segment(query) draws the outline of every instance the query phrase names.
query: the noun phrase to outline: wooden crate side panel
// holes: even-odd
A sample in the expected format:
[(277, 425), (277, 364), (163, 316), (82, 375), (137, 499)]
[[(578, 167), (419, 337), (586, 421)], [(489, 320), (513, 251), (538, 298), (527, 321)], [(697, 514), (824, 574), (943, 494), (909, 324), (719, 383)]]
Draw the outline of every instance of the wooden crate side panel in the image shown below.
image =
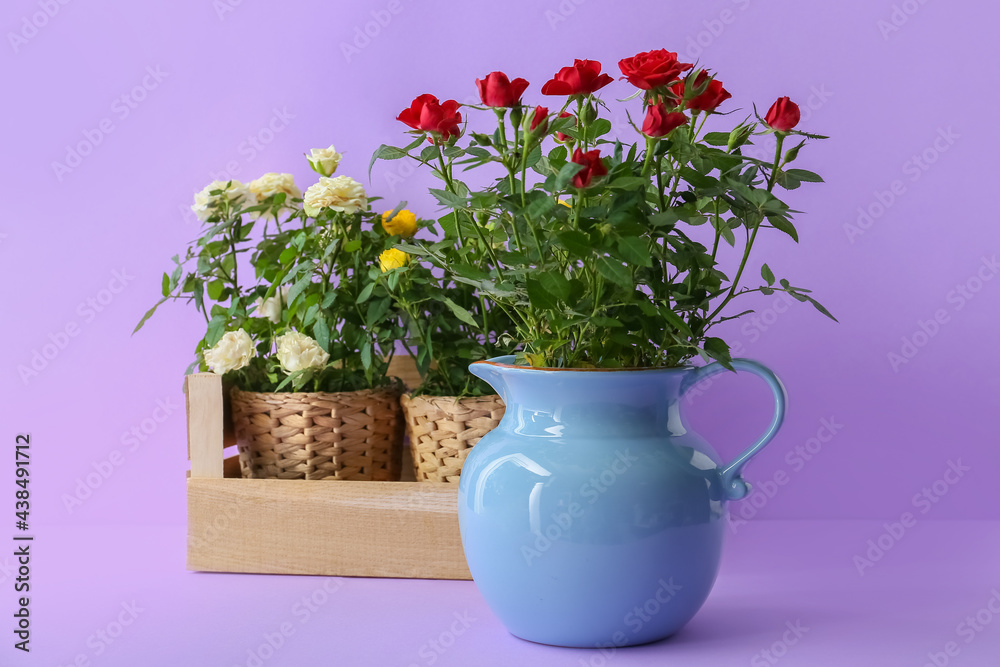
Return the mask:
[(201, 571), (443, 579), (471, 579), (461, 544), (456, 510), (457, 485), (395, 482), (379, 482), (210, 479), (192, 478), (188, 480), (188, 569)]
[(213, 374), (200, 373), (186, 376), (185, 385), (188, 437), (188, 456), (191, 461), (191, 478), (223, 478), (223, 401), (221, 377)]

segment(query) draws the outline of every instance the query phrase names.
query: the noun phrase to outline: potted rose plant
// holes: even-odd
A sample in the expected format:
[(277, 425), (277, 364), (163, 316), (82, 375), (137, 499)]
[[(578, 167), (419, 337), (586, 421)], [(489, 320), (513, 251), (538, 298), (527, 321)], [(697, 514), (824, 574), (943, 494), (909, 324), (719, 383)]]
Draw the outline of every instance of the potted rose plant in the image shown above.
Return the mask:
[[(401, 345), (415, 359), (421, 382), (400, 398), (417, 481), (457, 483), (465, 458), (480, 438), (498, 424), (504, 413), (504, 403), (487, 383), (467, 372), (469, 363), (501, 354), (502, 348), (498, 338), (508, 330), (510, 320), (503, 311), (477, 295), (475, 286), (440, 271), (433, 271), (427, 263), (412, 262), (408, 253), (395, 248), (386, 253), (382, 283), (404, 318), (407, 334)], [(396, 241), (409, 241), (421, 228), (437, 233), (434, 222), (418, 220), (407, 208), (384, 212), (382, 229)], [(432, 244), (444, 258), (459, 254), (464, 249), (445, 233), (445, 240)], [(481, 238), (465, 242), (463, 261), (470, 261), (470, 254), (483, 254), (484, 248)], [(452, 217), (445, 216), (442, 225), (452, 227)], [(427, 147), (436, 151), (438, 145)]]
[(136, 330), (168, 299), (191, 301), (206, 320), (206, 334), (196, 346), (194, 367), (222, 375), (231, 389), (232, 412), (243, 476), (290, 479), (399, 479), (401, 459), (402, 423), (398, 402), (400, 383), (385, 374), (403, 330), (398, 312), (388, 296), (371, 296), (380, 276), (379, 256), (387, 250), (387, 239), (374, 229), (374, 216), (369, 213), (369, 199), (360, 183), (347, 176), (332, 176), (341, 158), (332, 147), (313, 151), (308, 160), (320, 179), (302, 194), (289, 174), (267, 174), (245, 186), (236, 181), (212, 183), (196, 195), (193, 209), (205, 225), (200, 236), (175, 261), (174, 271), (163, 276), (161, 300), (143, 317)]
[[(747, 285), (750, 255), (761, 232), (798, 238), (791, 208), (777, 194), (822, 179), (811, 171), (790, 167), (808, 141), (822, 137), (797, 130), (799, 108), (787, 98), (778, 99), (762, 119), (754, 114), (720, 132), (725, 117), (716, 111), (731, 97), (719, 78), (663, 49), (623, 59), (618, 66), (638, 99), (638, 141), (609, 136), (613, 125), (601, 114), (608, 106), (595, 94), (614, 81), (596, 61), (580, 60), (562, 69), (540, 88), (558, 107), (527, 105), (520, 100), (529, 83), (495, 71), (479, 82), (483, 107), (496, 115), (497, 129), (489, 134), (462, 131), (456, 116), (459, 104), (422, 94), (399, 119), (432, 141), (418, 154), (419, 140), (404, 148), (381, 146), (375, 158), (414, 158), (443, 177), (445, 187), (430, 192), (449, 212), (444, 242), (401, 242), (398, 247), (464, 284), (475, 285), (476, 295), (511, 316), (509, 355), (471, 364), (470, 371), (494, 385), (508, 407), (504, 419), (468, 455), (460, 482), (459, 517), (469, 567), (487, 602), (515, 635), (543, 643), (576, 646), (639, 644), (671, 635), (689, 620), (705, 600), (717, 572), (726, 503), (747, 495), (742, 468), (774, 435), (783, 420), (785, 393), (775, 374), (754, 361), (733, 359), (716, 326), (751, 311), (731, 312), (745, 294), (782, 291), (832, 317), (806, 290), (776, 276), (767, 262), (760, 266), (760, 283)], [(762, 376), (774, 394), (775, 411), (768, 431), (727, 465), (685, 422), (679, 399), (696, 381), (725, 370), (743, 370)], [(628, 611), (667, 594), (661, 613), (635, 629), (624, 623)], [(493, 173), (488, 186), (474, 189), (455, 175), (456, 164)], [(755, 140), (774, 140), (774, 158), (767, 162), (742, 153)], [(739, 250), (733, 266), (723, 265), (722, 243)], [(466, 252), (471, 239), (484, 239), (484, 253)], [(449, 241), (460, 250), (446, 254)]]

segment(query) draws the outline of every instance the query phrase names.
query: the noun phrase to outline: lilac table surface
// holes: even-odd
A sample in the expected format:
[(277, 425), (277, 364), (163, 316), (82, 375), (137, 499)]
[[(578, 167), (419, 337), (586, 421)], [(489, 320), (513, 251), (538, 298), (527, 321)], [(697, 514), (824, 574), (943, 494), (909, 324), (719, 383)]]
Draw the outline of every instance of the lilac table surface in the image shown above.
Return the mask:
[[(193, 573), (184, 570), (184, 526), (86, 528), (40, 527), (33, 545), (33, 637), (30, 657), (13, 650), (8, 640), (0, 652), (0, 665), (188, 666), (233, 667), (356, 665), (541, 665), (585, 667), (608, 665), (828, 665), (847, 666), (1000, 665), (1000, 521), (922, 521), (903, 528), (874, 521), (751, 521), (729, 533), (722, 570), (712, 595), (696, 618), (675, 637), (659, 643), (625, 649), (563, 649), (527, 643), (508, 634), (470, 582)], [(0, 560), (0, 578), (9, 579), (13, 559)], [(880, 543), (888, 551), (866, 553)]]

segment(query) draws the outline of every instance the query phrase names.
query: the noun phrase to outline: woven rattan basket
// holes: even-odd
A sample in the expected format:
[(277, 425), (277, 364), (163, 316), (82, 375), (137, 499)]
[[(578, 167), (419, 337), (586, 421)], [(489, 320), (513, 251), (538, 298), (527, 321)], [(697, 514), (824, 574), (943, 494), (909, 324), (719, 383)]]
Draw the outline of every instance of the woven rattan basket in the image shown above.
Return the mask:
[(316, 479), (395, 481), (400, 478), (403, 425), (398, 392), (385, 389), (330, 393), (269, 393), (245, 392), (233, 387), (231, 394), (233, 421), (243, 478)]
[(458, 483), (462, 466), (469, 452), (482, 436), (497, 426), (504, 414), (505, 406), (499, 396), (469, 397), (464, 398), (421, 396), (414, 397), (404, 393), (401, 399), (417, 481)]

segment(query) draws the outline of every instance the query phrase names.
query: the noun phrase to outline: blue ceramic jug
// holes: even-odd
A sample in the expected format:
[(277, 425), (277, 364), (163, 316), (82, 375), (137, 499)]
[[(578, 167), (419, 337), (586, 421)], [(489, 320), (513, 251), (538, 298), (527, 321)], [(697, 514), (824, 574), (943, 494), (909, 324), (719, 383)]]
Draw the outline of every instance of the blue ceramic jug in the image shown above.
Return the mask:
[(459, 516), (463, 546), (473, 578), (491, 609), (515, 636), (540, 643), (572, 647), (623, 646), (656, 641), (674, 634), (694, 616), (712, 589), (719, 565), (727, 501), (745, 497), (749, 488), (740, 475), (746, 462), (773, 438), (783, 420), (786, 395), (778, 377), (757, 362), (733, 359), (733, 368), (762, 376), (774, 393), (775, 412), (767, 432), (727, 466), (709, 445), (685, 424), (680, 399), (695, 383), (727, 370), (716, 362), (703, 367), (622, 370), (538, 369), (513, 365), (513, 355), (471, 364), (470, 371), (490, 383), (506, 403), (506, 413), (498, 427), (478, 441), (462, 467), (459, 490)]

